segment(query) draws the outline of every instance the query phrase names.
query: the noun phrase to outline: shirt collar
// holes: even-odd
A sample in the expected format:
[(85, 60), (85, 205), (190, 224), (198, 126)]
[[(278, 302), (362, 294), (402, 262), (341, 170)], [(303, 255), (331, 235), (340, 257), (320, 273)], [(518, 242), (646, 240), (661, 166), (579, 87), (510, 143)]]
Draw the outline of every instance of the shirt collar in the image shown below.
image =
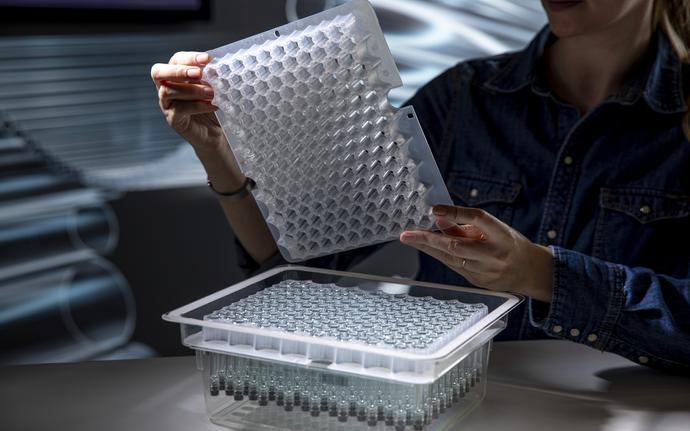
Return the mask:
[(678, 113), (688, 111), (684, 95), (683, 86), (683, 64), (663, 31), (657, 31), (657, 41), (658, 45), (657, 54), (650, 68), (648, 77), (644, 86), (643, 92), (645, 99), (652, 109), (658, 112), (665, 113)]
[(502, 67), (482, 85), (486, 88), (495, 91), (507, 93), (514, 92), (536, 82), (537, 75), (539, 71), (539, 62), (542, 56), (544, 49), (552, 36), (548, 26), (545, 26), (535, 37), (524, 50), (514, 55), (510, 61)]
[[(643, 97), (649, 106), (657, 112), (670, 114), (684, 112), (688, 110), (683, 91), (683, 64), (675, 52), (663, 31), (657, 30), (651, 42), (657, 44), (657, 49), (626, 82), (618, 93), (609, 100), (624, 104), (631, 104)], [(541, 30), (524, 50), (516, 55), (484, 83), (483, 87), (496, 92), (511, 93), (530, 86), (535, 93), (547, 96), (550, 92), (547, 84), (541, 75), (540, 61), (546, 46), (555, 38), (547, 25)]]

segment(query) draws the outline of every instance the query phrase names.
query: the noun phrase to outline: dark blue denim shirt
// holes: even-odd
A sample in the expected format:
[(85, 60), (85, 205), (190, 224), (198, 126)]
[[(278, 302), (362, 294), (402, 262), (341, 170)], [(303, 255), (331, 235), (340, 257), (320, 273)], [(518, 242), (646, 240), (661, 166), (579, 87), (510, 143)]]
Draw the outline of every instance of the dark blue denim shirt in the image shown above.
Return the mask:
[[(411, 100), (455, 204), (483, 208), (535, 242), (550, 246), (554, 256), (553, 301), (549, 304), (529, 300), (511, 314), (503, 339), (561, 338), (609, 351), (654, 368), (681, 371), (690, 369), (690, 144), (682, 133), (681, 120), (687, 109), (686, 94), (690, 88), (690, 68), (680, 62), (663, 33), (656, 32), (648, 53), (631, 74), (619, 92), (585, 115), (553, 95), (541, 71), (541, 54), (553, 38), (545, 27), (523, 51), (460, 63), (425, 85)], [(467, 286), (469, 282), (431, 257), (420, 254), (420, 280)], [(367, 248), (309, 262), (314, 266), (345, 268), (372, 250)]]

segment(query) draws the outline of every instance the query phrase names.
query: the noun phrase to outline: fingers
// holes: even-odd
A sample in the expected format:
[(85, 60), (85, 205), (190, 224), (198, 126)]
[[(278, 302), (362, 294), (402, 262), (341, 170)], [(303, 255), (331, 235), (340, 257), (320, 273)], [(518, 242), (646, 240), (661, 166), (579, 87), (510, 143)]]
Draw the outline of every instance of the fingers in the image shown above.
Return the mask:
[(158, 63), (153, 65), (151, 69), (151, 77), (158, 89), (163, 82), (169, 81), (172, 82), (180, 82), (195, 81), (201, 79), (202, 75), (202, 69), (211, 59), (210, 54), (203, 52), (192, 52), (182, 51), (174, 54), (168, 63)]
[(164, 109), (169, 109), (174, 101), (210, 101), (213, 97), (213, 90), (210, 86), (199, 84), (184, 84), (168, 82), (159, 86), (158, 93), (161, 106)]
[(525, 251), (531, 243), (519, 233), (481, 209), (439, 205), (433, 208), (433, 212), (437, 217), (437, 224), (443, 233), (424, 231), (411, 231), (403, 232), (400, 237), (401, 242), (411, 246), (437, 259), (464, 277), (473, 284), (495, 290), (506, 290), (506, 286), (525, 286), (529, 287), (531, 283), (525, 275), (531, 264), (529, 257), (525, 258)]
[(167, 123), (172, 127), (177, 130), (187, 124), (189, 124), (189, 116), (215, 112), (219, 109), (208, 102), (202, 101), (174, 101), (174, 104), (164, 111)]
[(486, 240), (486, 235), (479, 229), (475, 226), (466, 224), (460, 225), (444, 218), (437, 218), (436, 223), (437, 226), (445, 235), (469, 238), (482, 241)]
[(441, 231), (446, 235), (462, 237), (464, 236), (464, 232), (457, 224), (442, 218), (438, 218), (436, 221), (436, 225), (439, 229)]
[(482, 241), (486, 241), (486, 234), (478, 228), (476, 226), (468, 224), (458, 225), (458, 228), (463, 232), (463, 236), (477, 240)]
[[(456, 256), (446, 252), (424, 244), (407, 244), (418, 250), (436, 259), (456, 271), (457, 271), (467, 278), (469, 278), (474, 274), (478, 274), (471, 268), (476, 267), (476, 261)], [(465, 265), (462, 265), (464, 261)]]
[(216, 112), (218, 108), (208, 102), (202, 101), (190, 101), (186, 102), (176, 102), (174, 105), (174, 110), (177, 115), (181, 115), (188, 116), (206, 113)]
[(403, 243), (417, 247), (417, 245), (424, 245), (459, 258), (470, 259), (477, 259), (487, 254), (488, 250), (481, 250), (478, 248), (487, 248), (488, 244), (479, 242), (473, 239), (457, 237), (450, 237), (445, 235), (427, 231), (406, 231), (401, 234), (400, 239)]
[(503, 223), (482, 209), (447, 205), (437, 205), (433, 207), (433, 214), (438, 217), (442, 217), (461, 225), (468, 224), (472, 225), (484, 232), (486, 236), (503, 235)]
[(171, 58), (169, 62), (171, 64), (181, 65), (198, 66), (203, 66), (209, 63), (211, 59), (210, 55), (205, 52), (195, 52), (181, 51), (175, 53)]
[(158, 87), (164, 81), (178, 82), (197, 81), (201, 78), (202, 74), (201, 68), (197, 66), (178, 65), (174, 64), (157, 63), (152, 66), (151, 71), (151, 77)]

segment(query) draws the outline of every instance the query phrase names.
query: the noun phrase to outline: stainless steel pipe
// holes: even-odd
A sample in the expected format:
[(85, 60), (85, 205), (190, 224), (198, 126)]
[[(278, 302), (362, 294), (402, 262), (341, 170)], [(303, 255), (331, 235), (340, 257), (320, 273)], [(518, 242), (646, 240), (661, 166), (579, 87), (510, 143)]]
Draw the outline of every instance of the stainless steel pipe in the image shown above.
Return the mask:
[(17, 363), (55, 362), (85, 360), (121, 346), (129, 341), (135, 325), (135, 308), (133, 296), (125, 279), (114, 266), (102, 259), (96, 258), (70, 267), (41, 272), (9, 280), (0, 285), (0, 363)]

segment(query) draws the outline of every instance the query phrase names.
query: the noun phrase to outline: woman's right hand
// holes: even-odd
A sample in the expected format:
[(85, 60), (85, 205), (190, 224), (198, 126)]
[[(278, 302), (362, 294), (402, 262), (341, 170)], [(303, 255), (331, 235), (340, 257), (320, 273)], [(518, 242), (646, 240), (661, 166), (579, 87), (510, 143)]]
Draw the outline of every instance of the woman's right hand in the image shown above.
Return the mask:
[[(214, 190), (223, 193), (236, 192), (246, 185), (246, 177), (242, 173), (214, 114), (218, 108), (212, 105), (213, 91), (209, 85), (201, 81), (202, 69), (211, 59), (207, 53), (197, 52), (178, 52), (173, 55), (168, 64), (155, 64), (151, 70), (151, 76), (158, 90), (160, 107), (169, 125), (192, 145), (205, 170)], [(250, 194), (239, 200), (221, 199), (221, 205), (237, 239), (241, 242), (249, 255), (258, 263), (263, 263), (277, 252), (276, 244), (253, 197)]]
[(152, 66), (151, 71), (151, 76), (158, 90), (159, 104), (168, 124), (186, 140), (198, 151), (213, 151), (228, 145), (214, 113), (218, 108), (212, 105), (213, 91), (209, 85), (201, 81), (202, 69), (211, 59), (209, 54), (201, 52), (178, 52), (173, 55), (168, 63), (159, 63)]

